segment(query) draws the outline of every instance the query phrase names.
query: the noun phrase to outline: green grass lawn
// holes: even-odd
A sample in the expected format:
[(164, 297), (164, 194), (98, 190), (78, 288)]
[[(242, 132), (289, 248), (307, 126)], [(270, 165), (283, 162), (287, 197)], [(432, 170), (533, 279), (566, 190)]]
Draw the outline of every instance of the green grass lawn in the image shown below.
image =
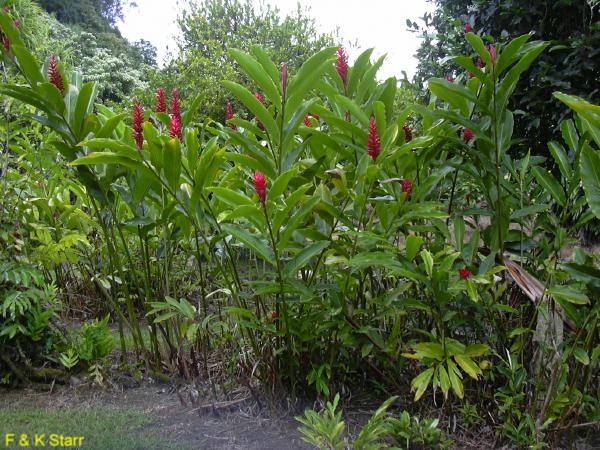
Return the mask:
[[(66, 408), (62, 409), (9, 409), (0, 411), (0, 448), (18, 449), (25, 448), (42, 448), (41, 444), (35, 447), (35, 435), (40, 436), (45, 433), (43, 440), (46, 448), (74, 448), (103, 450), (112, 449), (151, 449), (182, 448), (181, 444), (170, 441), (167, 436), (162, 436), (158, 430), (152, 426), (153, 419), (143, 412), (131, 410), (114, 410), (103, 408)], [(50, 435), (57, 435), (54, 442), (60, 444), (60, 435), (71, 437), (84, 437), (81, 446), (52, 446)], [(29, 446), (22, 446), (18, 444), (23, 434), (28, 436)], [(7, 434), (14, 434), (14, 441), (7, 446)], [(70, 444), (65, 439), (63, 443)]]

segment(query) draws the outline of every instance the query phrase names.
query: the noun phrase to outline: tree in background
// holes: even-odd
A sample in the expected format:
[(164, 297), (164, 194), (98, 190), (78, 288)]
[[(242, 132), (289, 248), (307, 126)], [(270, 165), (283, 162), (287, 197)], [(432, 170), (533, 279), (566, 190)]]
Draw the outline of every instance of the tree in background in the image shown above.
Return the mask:
[(123, 19), (123, 4), (122, 0), (38, 0), (38, 3), (47, 11), (54, 14), (59, 21), (66, 24), (77, 24), (82, 25), (86, 28), (95, 31), (114, 31), (116, 23), (119, 19)]
[(523, 139), (521, 148), (525, 153), (529, 147), (533, 153), (547, 154), (547, 142), (558, 136), (558, 124), (568, 113), (567, 108), (551, 95), (555, 90), (583, 97), (594, 103), (600, 101), (600, 1), (591, 0), (435, 0), (437, 10), (432, 14), (426, 14), (424, 18), (425, 27), (421, 28), (414, 22), (408, 26), (423, 33), (424, 40), (417, 54), (419, 63), (415, 80), (420, 86), (431, 77), (448, 77), (458, 68), (447, 57), (468, 51), (463, 32), (466, 25), (489, 42), (500, 41), (504, 42), (513, 37), (533, 31), (535, 39), (551, 41), (549, 49), (521, 80), (516, 90), (511, 108), (520, 114), (515, 117), (516, 136)]
[(193, 1), (178, 20), (182, 36), (179, 42), (180, 55), (155, 82), (163, 85), (168, 90), (176, 85), (185, 93), (194, 94), (203, 93), (204, 97), (200, 107), (202, 114), (221, 121), (224, 116), (223, 110), (227, 93), (221, 82), (226, 79), (247, 84), (247, 80), (241, 79), (241, 72), (227, 53), (230, 48), (246, 50), (252, 45), (257, 44), (268, 50), (270, 56), (274, 61), (287, 62), (290, 71), (295, 70), (313, 53), (325, 47), (334, 45), (335, 40), (333, 34), (322, 34), (317, 32), (314, 20), (300, 6), (293, 15), (282, 17), (278, 9), (266, 4), (257, 9), (251, 0), (202, 0), (197, 2)]

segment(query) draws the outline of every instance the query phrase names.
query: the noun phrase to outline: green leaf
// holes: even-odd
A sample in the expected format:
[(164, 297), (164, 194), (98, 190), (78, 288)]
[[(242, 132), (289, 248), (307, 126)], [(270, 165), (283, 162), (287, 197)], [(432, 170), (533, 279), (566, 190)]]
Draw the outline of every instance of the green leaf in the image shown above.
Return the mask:
[(232, 224), (223, 224), (221, 227), (225, 232), (233, 236), (247, 246), (251, 250), (269, 264), (275, 264), (275, 259), (272, 250), (268, 247), (265, 244), (262, 240), (237, 226)]
[(580, 160), (580, 171), (584, 190), (587, 201), (592, 211), (597, 218), (600, 218), (600, 154), (592, 149), (589, 145), (585, 145), (582, 150)]
[(244, 194), (240, 192), (227, 188), (223, 187), (208, 187), (207, 190), (213, 192), (218, 199), (221, 200), (230, 206), (234, 208), (241, 205), (254, 205), (254, 202)]
[(449, 390), (451, 386), (451, 382), (448, 373), (443, 365), (440, 365), (438, 368), (440, 384), (443, 393), (446, 398)]
[(420, 358), (431, 358), (440, 361), (444, 358), (444, 352), (441, 344), (437, 342), (423, 342), (412, 345), (412, 347), (416, 355)]
[(470, 43), (472, 47), (476, 52), (482, 59), (485, 64), (488, 65), (491, 63), (491, 58), (489, 53), (481, 38), (477, 35), (471, 32), (465, 34), (465, 39)]
[(466, 347), (464, 351), (464, 355), (471, 357), (477, 357), (485, 355), (489, 350), (489, 346), (485, 344), (471, 344)]
[(365, 251), (357, 254), (348, 262), (353, 272), (372, 267), (386, 267), (390, 269), (399, 268), (401, 267), (399, 263), (395, 258), (393, 254), (387, 252)]
[(555, 178), (545, 169), (539, 166), (532, 167), (532, 172), (538, 182), (552, 197), (560, 206), (565, 207), (566, 205), (566, 199), (565, 194), (561, 186)]
[(557, 300), (562, 300), (566, 301), (570, 303), (581, 305), (589, 303), (589, 298), (585, 294), (578, 290), (574, 288), (567, 286), (555, 286), (548, 289), (547, 292), (548, 294)]
[(452, 388), (456, 395), (461, 399), (464, 397), (464, 390), (463, 385), (461, 379), (462, 377), (459, 370), (451, 359), (448, 359), (447, 362), (448, 369), (448, 373)]
[(554, 141), (550, 141), (548, 145), (549, 150), (558, 166), (563, 177), (567, 182), (570, 181), (571, 175), (571, 166), (567, 154), (564, 149), (562, 145)]
[(133, 160), (129, 157), (111, 152), (94, 152), (73, 161), (69, 164), (75, 166), (84, 165), (107, 164), (111, 164), (122, 165), (131, 168), (135, 168), (139, 166), (141, 162)]
[(414, 401), (418, 401), (422, 396), (426, 390), (430, 382), (434, 372), (434, 368), (429, 368), (423, 372), (418, 375), (412, 380), (411, 385), (412, 390), (416, 390)]
[(237, 61), (240, 66), (249, 76), (270, 101), (275, 105), (277, 109), (281, 110), (281, 97), (279, 93), (278, 88), (269, 75), (261, 65), (261, 64), (249, 55), (237, 49), (230, 49), (229, 54)]
[(406, 239), (406, 256), (409, 261), (413, 261), (423, 242), (423, 238), (421, 236), (413, 235), (409, 235)]
[(277, 126), (275, 121), (264, 105), (256, 99), (254, 95), (249, 92), (246, 88), (239, 84), (231, 81), (223, 81), (223, 85), (237, 97), (252, 113), (257, 119), (261, 121), (267, 131), (275, 143), (280, 143), (280, 138), (279, 127)]
[(587, 366), (590, 362), (590, 359), (587, 353), (583, 348), (579, 347), (577, 347), (574, 351), (574, 356), (578, 362), (579, 361), (582, 364)]
[(320, 242), (315, 242), (305, 248), (286, 264), (283, 273), (284, 277), (295, 276), (298, 270), (304, 267), (312, 258), (318, 254), (323, 250), (329, 245), (329, 241), (318, 241)]
[(471, 358), (467, 356), (455, 355), (454, 358), (460, 367), (472, 378), (477, 379), (479, 374), (481, 374), (481, 370), (475, 362)]
[(82, 131), (84, 121), (86, 117), (92, 110), (95, 94), (95, 82), (89, 82), (84, 84), (78, 94), (72, 123), (72, 127), (75, 135), (81, 138), (85, 136), (80, 136)]
[(293, 214), (282, 233), (280, 235), (279, 241), (277, 245), (280, 251), (284, 251), (286, 246), (294, 231), (300, 226), (306, 215), (310, 213), (315, 206), (321, 201), (320, 197), (315, 196), (309, 199), (295, 214)]
[(425, 249), (420, 252), (421, 259), (422, 258), (425, 269), (429, 277), (431, 277), (433, 272), (433, 258), (431, 254), (428, 250)]
[(359, 120), (364, 127), (367, 127), (369, 123), (369, 118), (357, 104), (353, 101), (347, 97), (341, 95), (335, 96), (335, 101), (345, 110), (349, 111), (351, 115)]
[(46, 81), (41, 72), (40, 67), (38, 62), (28, 49), (23, 46), (16, 44), (11, 44), (11, 50), (15, 55), (20, 67), (30, 84), (35, 89), (36, 85)]
[(550, 204), (537, 204), (535, 205), (531, 205), (520, 209), (515, 211), (511, 215), (511, 220), (514, 220), (533, 215), (546, 210), (550, 209)]

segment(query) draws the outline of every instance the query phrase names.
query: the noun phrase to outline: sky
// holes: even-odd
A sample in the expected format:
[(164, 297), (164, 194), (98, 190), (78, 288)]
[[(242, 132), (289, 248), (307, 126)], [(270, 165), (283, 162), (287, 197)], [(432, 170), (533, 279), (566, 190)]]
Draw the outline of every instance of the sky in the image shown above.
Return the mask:
[[(433, 11), (433, 5), (425, 0), (301, 0), (301, 6), (310, 8), (310, 16), (315, 17), (318, 31), (327, 32), (337, 29), (344, 43), (358, 43), (358, 47), (349, 46), (349, 57), (351, 62), (362, 50), (373, 47), (375, 50), (372, 58), (376, 58), (383, 54), (387, 54), (386, 61), (379, 73), (379, 77), (384, 78), (391, 76), (402, 77), (401, 71), (406, 71), (409, 78), (415, 73), (417, 61), (413, 56), (420, 44), (418, 35), (407, 31), (406, 19), (420, 23), (418, 19), (427, 11)], [(170, 52), (175, 53), (177, 48), (175, 41), (178, 30), (175, 21), (180, 10), (187, 2), (180, 0), (136, 0), (137, 7), (125, 9), (125, 21), (118, 25), (121, 32), (130, 42), (142, 39), (150, 41), (157, 49), (158, 63), (163, 64)], [(298, 0), (271, 0), (267, 2), (279, 8), (282, 14), (291, 13), (297, 9)], [(261, 0), (252, 0), (258, 6)]]

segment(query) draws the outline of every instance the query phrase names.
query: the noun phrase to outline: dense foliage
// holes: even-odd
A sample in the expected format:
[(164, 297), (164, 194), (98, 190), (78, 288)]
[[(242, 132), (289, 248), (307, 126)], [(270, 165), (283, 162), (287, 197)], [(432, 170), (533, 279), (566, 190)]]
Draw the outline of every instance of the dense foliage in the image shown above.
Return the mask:
[[(567, 116), (569, 110), (551, 94), (557, 90), (582, 97), (598, 104), (600, 99), (600, 4), (590, 0), (526, 1), (518, 0), (436, 0), (437, 9), (434, 14), (425, 14), (424, 42), (418, 52), (419, 64), (416, 79), (419, 84), (432, 77), (446, 77), (460, 68), (447, 58), (465, 51), (464, 30), (467, 25), (487, 42), (493, 42), (495, 37), (500, 37), (503, 42), (520, 35), (531, 32), (536, 39), (541, 39), (551, 43), (548, 51), (541, 55), (539, 60), (520, 81), (511, 100), (513, 109), (519, 113), (515, 120), (517, 137), (521, 138), (520, 151), (526, 153), (530, 147), (536, 154), (544, 154), (547, 142), (558, 137), (561, 133), (557, 124)], [(419, 30), (417, 23), (413, 29)]]
[[(384, 59), (371, 61), (372, 50), (364, 51), (350, 66), (345, 51), (310, 37), (296, 48), (281, 40), (275, 12), (273, 26), (251, 30), (254, 18), (248, 4), (211, 1), (208, 10), (182, 19), (191, 26), (180, 61), (205, 61), (206, 91), (166, 85), (150, 98), (132, 98), (112, 109), (98, 102), (99, 84), (66, 67), (51, 50), (38, 59), (27, 43), (27, 26), (15, 27), (16, 8), (0, 11), (6, 81), (0, 88), (6, 99), (3, 122), (0, 294), (0, 374), (5, 385), (82, 371), (101, 383), (114, 346), (109, 321), (115, 326), (121, 362), (156, 375), (163, 370), (189, 380), (224, 376), (272, 392), (332, 398), (321, 415), (312, 411), (299, 418), (304, 439), (313, 445), (342, 449), (347, 443), (336, 393), (369, 389), (381, 395), (393, 394), (423, 404), (456, 406), (463, 427), (489, 425), (511, 446), (540, 448), (560, 442), (575, 425), (585, 427), (599, 419), (600, 298), (599, 254), (576, 243), (577, 232), (600, 213), (600, 107), (561, 91), (552, 94), (573, 113), (557, 125), (559, 134), (545, 145), (558, 171), (550, 173), (540, 155), (515, 151), (520, 139), (513, 100), (522, 81), (553, 44), (525, 34), (497, 43), (472, 32), (461, 33), (466, 54), (452, 57), (456, 76), (428, 78), (429, 103), (399, 107), (397, 79), (378, 80), (377, 73)], [(383, 403), (352, 443), (356, 449), (390, 446), (445, 448), (450, 445), (437, 420), (387, 413), (395, 397)], [(219, 17), (219, 4), (240, 7), (237, 30), (249, 32), (237, 49), (227, 24), (217, 21), (217, 37), (204, 50), (192, 33), (209, 33), (208, 13)], [(75, 331), (61, 324), (73, 311), (83, 311), (88, 322)], [(298, 19), (294, 34), (312, 30), (312, 22)], [(209, 71), (210, 60), (221, 60), (219, 71)], [(253, 43), (271, 43), (269, 51)], [(38, 371), (45, 362), (53, 371)]]

